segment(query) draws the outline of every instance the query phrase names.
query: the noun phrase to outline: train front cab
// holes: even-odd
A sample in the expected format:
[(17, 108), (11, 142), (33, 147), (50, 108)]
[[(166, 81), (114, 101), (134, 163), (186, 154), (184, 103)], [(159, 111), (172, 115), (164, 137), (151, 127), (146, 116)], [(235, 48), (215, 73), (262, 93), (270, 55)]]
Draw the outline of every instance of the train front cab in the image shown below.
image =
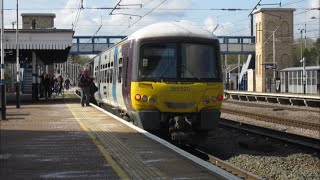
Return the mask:
[(177, 37), (168, 39), (164, 38), (160, 39), (145, 39), (134, 42), (137, 54), (132, 53), (133, 57), (138, 60), (129, 61), (133, 64), (127, 66), (132, 68), (129, 72), (132, 76), (130, 80), (130, 95), (128, 99), (130, 102), (130, 115), (136, 125), (147, 130), (156, 130), (166, 126), (171, 132), (206, 132), (212, 130), (217, 127), (217, 123), (220, 118), (220, 110), (223, 98), (223, 88), (220, 57), (219, 41), (214, 39), (208, 39)]

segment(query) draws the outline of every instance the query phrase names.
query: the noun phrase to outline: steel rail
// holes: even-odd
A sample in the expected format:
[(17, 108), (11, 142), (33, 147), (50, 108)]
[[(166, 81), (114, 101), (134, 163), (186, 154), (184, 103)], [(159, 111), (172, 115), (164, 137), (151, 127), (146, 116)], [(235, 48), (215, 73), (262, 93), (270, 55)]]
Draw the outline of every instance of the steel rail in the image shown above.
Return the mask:
[(252, 118), (261, 121), (274, 123), (279, 124), (296, 127), (301, 128), (303, 128), (313, 130), (319, 130), (320, 128), (320, 124), (318, 123), (306, 122), (297, 120), (289, 119), (281, 117), (277, 117), (268, 115), (254, 113), (250, 112), (246, 112), (238, 110), (234, 110), (223, 108), (221, 108), (221, 112), (224, 113), (230, 114), (239, 115)]
[(200, 153), (207, 155), (209, 159), (208, 160), (209, 162), (226, 171), (233, 174), (238, 177), (242, 179), (249, 180), (258, 180), (263, 179), (249, 172), (239, 168), (229, 163), (211, 155), (201, 150), (197, 149), (194, 149)]

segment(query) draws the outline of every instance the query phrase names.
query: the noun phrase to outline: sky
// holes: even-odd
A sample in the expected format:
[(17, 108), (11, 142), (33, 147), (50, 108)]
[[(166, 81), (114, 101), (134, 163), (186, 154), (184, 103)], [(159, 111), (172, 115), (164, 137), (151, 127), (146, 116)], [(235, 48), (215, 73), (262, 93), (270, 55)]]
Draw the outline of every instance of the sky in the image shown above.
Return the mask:
[[(201, 27), (219, 36), (246, 36), (250, 35), (250, 19), (248, 16), (259, 0), (122, 0), (119, 7), (122, 9), (111, 10), (117, 5), (120, 0), (18, 0), (19, 24), (20, 29), (22, 25), (20, 13), (56, 13), (55, 26), (58, 29), (75, 29), (75, 35), (98, 36), (110, 36), (117, 35), (126, 36), (143, 27), (150, 24), (163, 21), (185, 21)], [(307, 37), (314, 39), (319, 37), (320, 19), (319, 10), (311, 10), (311, 8), (320, 8), (320, 0), (261, 0), (260, 5), (256, 8), (270, 8), (279, 7), (280, 2), (282, 8), (295, 8), (294, 15), (294, 34), (295, 38), (299, 37), (301, 32), (297, 29), (305, 28)], [(16, 10), (17, 0), (4, 0), (4, 21), (5, 29), (13, 28), (12, 22), (16, 22)], [(222, 9), (238, 9), (234, 11), (221, 10)], [(82, 1), (83, 10), (79, 10)]]

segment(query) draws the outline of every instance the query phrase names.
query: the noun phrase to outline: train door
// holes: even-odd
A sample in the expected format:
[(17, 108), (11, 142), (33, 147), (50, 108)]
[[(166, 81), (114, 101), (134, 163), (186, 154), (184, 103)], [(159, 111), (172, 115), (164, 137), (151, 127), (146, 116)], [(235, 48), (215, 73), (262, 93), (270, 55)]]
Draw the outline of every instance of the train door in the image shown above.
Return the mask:
[(111, 51), (112, 50), (108, 50), (107, 53), (106, 66), (106, 70), (105, 74), (106, 78), (106, 89), (107, 95), (106, 100), (108, 104), (112, 104), (111, 101), (112, 103), (111, 94), (111, 88), (110, 90), (111, 84), (111, 77), (110, 73), (112, 68), (111, 63), (112, 58)]
[[(94, 58), (93, 69), (93, 75), (94, 81), (98, 88), (98, 94), (100, 94), (101, 87), (100, 86), (100, 81), (101, 75), (100, 68), (101, 56), (97, 56)], [(101, 99), (101, 95), (98, 96), (100, 97), (95, 97), (95, 98), (100, 100)]]
[(122, 95), (122, 83), (123, 75), (122, 77), (123, 71), (123, 59), (122, 50), (122, 46), (119, 46), (118, 48), (117, 63), (117, 72), (116, 76), (117, 78), (115, 79), (116, 85), (116, 92), (117, 90), (116, 96), (118, 104), (121, 109), (125, 109), (125, 106)]
[(117, 60), (117, 48), (112, 48), (110, 52), (110, 61), (109, 82), (109, 98), (111, 102), (112, 106), (117, 106), (116, 90), (116, 86), (115, 82), (116, 76), (117, 63), (116, 58)]
[(123, 58), (123, 70), (122, 68), (123, 74), (122, 93), (122, 95), (127, 111), (131, 111), (132, 109), (130, 93), (131, 89), (132, 73), (132, 67), (133, 49), (134, 41), (130, 40), (132, 41), (129, 41), (125, 44), (122, 46)]
[(99, 68), (100, 66), (100, 80), (99, 78), (100, 86), (100, 95), (103, 99), (103, 101), (105, 101), (107, 94), (107, 87), (105, 74), (106, 70), (106, 65), (108, 56), (108, 52), (101, 54), (100, 63)]

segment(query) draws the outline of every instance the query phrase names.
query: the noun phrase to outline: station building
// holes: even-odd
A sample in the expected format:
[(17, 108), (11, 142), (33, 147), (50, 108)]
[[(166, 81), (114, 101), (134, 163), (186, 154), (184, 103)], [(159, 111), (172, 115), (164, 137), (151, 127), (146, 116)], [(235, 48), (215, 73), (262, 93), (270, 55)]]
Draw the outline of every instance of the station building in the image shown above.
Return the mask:
[[(275, 92), (276, 86), (276, 80), (278, 76), (277, 72), (282, 69), (293, 66), (292, 44), (293, 40), (293, 11), (296, 9), (288, 8), (262, 8), (257, 11), (253, 14), (256, 14), (256, 46), (255, 81), (255, 91), (260, 92), (266, 92), (268, 88)], [(273, 87), (268, 87), (271, 85)]]
[[(29, 95), (34, 100), (38, 99), (38, 93), (39, 75), (43, 73), (53, 75), (53, 64), (66, 62), (70, 50), (72, 46), (72, 39), (75, 32), (71, 29), (55, 29), (54, 22), (55, 14), (51, 13), (22, 13), (22, 29), (18, 29), (18, 43), (16, 43), (16, 29), (4, 29), (4, 34), (3, 36), (4, 40), (3, 45), (5, 52), (6, 73), (11, 75), (5, 79), (7, 87), (9, 93), (15, 93), (15, 89), (14, 85), (19, 77), (20, 88), (21, 94)], [(19, 59), (19, 63), (17, 63), (17, 59)], [(17, 53), (20, 57), (17, 58)]]

